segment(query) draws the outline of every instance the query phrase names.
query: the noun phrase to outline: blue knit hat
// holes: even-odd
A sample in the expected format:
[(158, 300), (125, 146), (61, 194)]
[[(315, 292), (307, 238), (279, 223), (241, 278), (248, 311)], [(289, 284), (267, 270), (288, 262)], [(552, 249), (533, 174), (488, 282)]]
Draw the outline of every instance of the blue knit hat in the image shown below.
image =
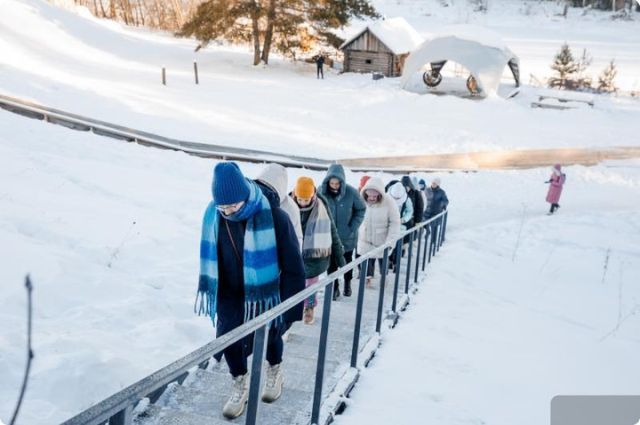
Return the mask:
[(420, 179), (419, 181), (419, 185), (423, 185), (426, 186), (426, 181), (424, 179)]
[(237, 203), (248, 199), (250, 192), (250, 188), (248, 182), (235, 162), (219, 162), (214, 169), (213, 186), (212, 190), (214, 200), (217, 205), (228, 205)]

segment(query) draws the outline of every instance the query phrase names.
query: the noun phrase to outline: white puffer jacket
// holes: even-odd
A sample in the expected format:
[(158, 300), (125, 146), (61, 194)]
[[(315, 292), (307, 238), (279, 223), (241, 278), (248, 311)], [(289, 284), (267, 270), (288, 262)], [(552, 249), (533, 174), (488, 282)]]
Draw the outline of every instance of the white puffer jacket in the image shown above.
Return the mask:
[[(392, 242), (400, 235), (401, 231), (400, 217), (398, 209), (394, 199), (384, 191), (384, 183), (378, 178), (373, 176), (365, 185), (360, 192), (366, 203), (365, 190), (376, 190), (381, 196), (381, 200), (374, 204), (367, 203), (367, 208), (362, 226), (359, 231), (358, 244), (358, 254), (363, 255), (387, 242)], [(382, 258), (382, 252), (377, 257)]]

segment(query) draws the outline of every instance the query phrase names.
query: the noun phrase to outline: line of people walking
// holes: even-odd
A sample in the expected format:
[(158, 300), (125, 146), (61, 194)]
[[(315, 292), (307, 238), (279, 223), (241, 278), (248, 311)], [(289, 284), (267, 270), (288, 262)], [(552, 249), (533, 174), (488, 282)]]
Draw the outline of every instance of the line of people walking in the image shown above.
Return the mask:
[[(346, 182), (344, 167), (333, 163), (319, 186), (308, 175), (298, 178), (292, 191), (288, 191), (288, 178), (286, 168), (271, 163), (254, 180), (246, 178), (235, 162), (220, 162), (214, 168), (211, 200), (205, 211), (200, 244), (200, 275), (195, 308), (197, 313), (211, 317), (218, 338), (277, 305), (318, 281), (325, 272), (329, 274), (353, 260), (354, 256), (365, 255), (374, 249), (397, 239), (402, 232), (442, 212), (448, 205), (448, 199), (437, 178), (427, 188), (425, 182), (407, 176), (385, 185), (379, 177), (362, 177), (359, 190)], [(302, 320), (309, 325), (313, 324), (317, 298), (313, 295), (272, 322), (268, 332), (266, 355), (267, 364), (262, 400), (270, 404), (279, 398), (283, 389), (282, 361), (284, 348), (283, 335), (294, 322)], [(223, 409), (223, 416), (234, 419), (243, 413), (249, 394), (249, 375), (246, 358), (252, 353), (253, 334), (229, 346), (215, 357), (219, 360), (224, 356), (233, 379), (232, 392)], [(344, 274), (344, 285), (341, 293), (338, 279), (334, 283), (334, 299), (352, 296), (353, 271)], [(369, 259), (367, 270), (367, 286), (371, 287), (375, 272), (378, 259)]]

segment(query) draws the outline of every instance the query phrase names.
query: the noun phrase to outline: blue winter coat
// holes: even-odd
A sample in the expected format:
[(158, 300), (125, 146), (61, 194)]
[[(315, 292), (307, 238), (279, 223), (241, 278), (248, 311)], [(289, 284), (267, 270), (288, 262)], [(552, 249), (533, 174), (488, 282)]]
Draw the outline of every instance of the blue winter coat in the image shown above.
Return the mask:
[[(242, 258), (238, 259), (232, 246), (232, 238), (238, 251), (242, 255), (244, 248), (244, 234), (247, 223), (227, 220), (221, 215), (218, 232), (218, 253), (219, 281), (217, 315), (217, 336), (222, 335), (234, 329), (242, 324), (244, 320), (244, 280)], [(280, 208), (280, 201), (278, 195), (265, 185), (258, 183), (265, 196), (270, 201), (274, 223), (280, 272), (280, 299), (284, 301), (305, 288), (305, 272), (297, 236), (290, 219), (285, 211)], [(301, 303), (282, 315), (286, 324), (301, 320), (304, 305)]]
[[(358, 229), (363, 222), (366, 209), (366, 204), (355, 188), (347, 184), (346, 185), (344, 168), (339, 164), (331, 164), (324, 180), (318, 191), (326, 198), (328, 207), (336, 225), (345, 252), (353, 251), (356, 247), (358, 235)], [(332, 194), (329, 188), (329, 180), (334, 177), (340, 180), (340, 192), (336, 195)]]
[(429, 187), (426, 191), (427, 199), (427, 207), (425, 211), (425, 218), (428, 219), (435, 216), (443, 211), (447, 208), (449, 202), (445, 191), (438, 186), (434, 189)]

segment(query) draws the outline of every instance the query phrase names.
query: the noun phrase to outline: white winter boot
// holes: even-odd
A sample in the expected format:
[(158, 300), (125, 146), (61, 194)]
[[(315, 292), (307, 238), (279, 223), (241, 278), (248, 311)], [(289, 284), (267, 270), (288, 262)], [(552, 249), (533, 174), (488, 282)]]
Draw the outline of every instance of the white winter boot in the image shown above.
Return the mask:
[(246, 373), (245, 375), (241, 375), (234, 378), (233, 386), (231, 394), (223, 409), (223, 415), (228, 418), (231, 419), (239, 417), (244, 411), (248, 399), (249, 393), (250, 374)]
[(276, 401), (281, 395), (283, 386), (283, 376), (281, 368), (281, 363), (276, 365), (268, 365), (266, 372), (266, 380), (262, 396), (262, 401), (269, 403)]

